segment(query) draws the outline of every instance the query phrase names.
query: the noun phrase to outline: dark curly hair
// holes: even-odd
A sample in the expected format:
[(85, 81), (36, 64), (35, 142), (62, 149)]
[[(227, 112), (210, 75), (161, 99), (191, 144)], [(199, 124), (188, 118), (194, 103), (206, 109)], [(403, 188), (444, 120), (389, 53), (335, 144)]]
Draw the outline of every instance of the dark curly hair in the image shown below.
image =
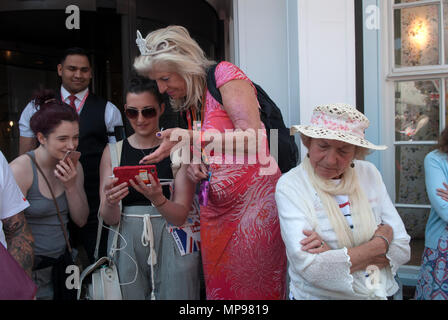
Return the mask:
[(37, 110), (30, 119), (30, 125), (31, 129), (36, 136), (39, 131), (46, 137), (53, 132), (56, 127), (59, 126), (62, 121), (74, 122), (75, 121), (79, 123), (79, 116), (76, 111), (69, 105), (57, 99), (54, 91), (46, 89), (42, 89), (34, 93), (33, 99), (35, 108)]

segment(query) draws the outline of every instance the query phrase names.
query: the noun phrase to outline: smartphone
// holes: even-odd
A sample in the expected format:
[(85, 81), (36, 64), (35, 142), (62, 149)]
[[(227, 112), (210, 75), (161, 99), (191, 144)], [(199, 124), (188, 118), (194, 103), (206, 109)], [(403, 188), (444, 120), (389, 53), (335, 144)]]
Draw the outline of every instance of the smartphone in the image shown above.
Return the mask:
[(146, 184), (149, 184), (150, 182), (148, 175), (150, 173), (157, 182), (158, 180), (157, 170), (155, 165), (139, 165), (137, 166), (128, 166), (114, 167), (113, 172), (114, 176), (120, 180), (114, 185), (118, 185), (124, 182), (128, 182), (136, 177), (134, 176), (139, 176), (142, 181)]
[(76, 168), (77, 164), (77, 163), (81, 155), (81, 153), (77, 151), (67, 151), (67, 152), (64, 157), (62, 161), (66, 162), (67, 164), (67, 159), (70, 158)]

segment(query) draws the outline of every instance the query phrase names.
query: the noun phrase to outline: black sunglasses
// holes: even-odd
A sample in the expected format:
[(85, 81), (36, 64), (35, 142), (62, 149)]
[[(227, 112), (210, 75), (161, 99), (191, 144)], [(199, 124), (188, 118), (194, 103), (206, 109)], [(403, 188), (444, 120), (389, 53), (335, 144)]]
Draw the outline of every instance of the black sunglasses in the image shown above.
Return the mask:
[(145, 108), (141, 110), (132, 108), (126, 108), (125, 112), (126, 116), (130, 119), (136, 119), (138, 116), (140, 112), (144, 118), (154, 118), (157, 114), (157, 112), (155, 108)]

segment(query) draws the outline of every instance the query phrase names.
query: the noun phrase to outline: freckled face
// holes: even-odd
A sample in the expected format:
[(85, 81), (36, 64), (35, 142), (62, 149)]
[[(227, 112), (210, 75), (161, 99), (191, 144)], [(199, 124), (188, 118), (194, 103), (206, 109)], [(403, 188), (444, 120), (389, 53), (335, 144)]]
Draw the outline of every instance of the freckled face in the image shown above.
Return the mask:
[(186, 82), (178, 73), (174, 72), (167, 72), (158, 70), (154, 70), (149, 73), (149, 78), (156, 81), (160, 93), (166, 93), (173, 99), (180, 99), (186, 97)]
[(343, 142), (335, 140), (319, 139), (312, 138), (310, 143), (309, 150), (309, 155), (311, 164), (315, 171), (315, 173), (324, 179), (335, 179), (341, 176), (351, 163), (354, 158), (356, 150), (356, 146)]

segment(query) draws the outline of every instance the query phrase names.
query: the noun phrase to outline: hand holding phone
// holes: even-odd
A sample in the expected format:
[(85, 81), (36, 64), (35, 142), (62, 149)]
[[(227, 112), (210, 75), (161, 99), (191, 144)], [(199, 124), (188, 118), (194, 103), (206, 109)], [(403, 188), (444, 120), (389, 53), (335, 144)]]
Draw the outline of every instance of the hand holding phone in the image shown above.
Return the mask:
[[(67, 151), (63, 159), (57, 164), (54, 172), (56, 176), (63, 184), (66, 189), (72, 188), (75, 183), (76, 185), (77, 169), (76, 171), (78, 161), (81, 153), (77, 151)], [(71, 159), (72, 165), (69, 164), (68, 159)]]
[(149, 184), (142, 180), (139, 175), (135, 176), (134, 179), (129, 180), (130, 185), (138, 192), (145, 196), (149, 200), (150, 200), (153, 206), (158, 207), (164, 204), (168, 200), (164, 197), (162, 186), (159, 179), (155, 179), (152, 174), (148, 174)]
[(119, 178), (111, 177), (111, 179), (107, 181), (104, 187), (103, 191), (105, 195), (106, 199), (106, 200), (109, 204), (110, 205), (116, 205), (124, 198), (129, 194), (129, 186), (128, 188), (129, 183), (117, 184)]
[(81, 155), (81, 153), (77, 151), (72, 150), (74, 151), (69, 150), (67, 152), (62, 160), (63, 161), (68, 164), (68, 163), (67, 159), (70, 158), (70, 159), (73, 163), (76, 168), (77, 164), (77, 163)]
[(150, 174), (158, 182), (157, 170), (155, 165), (140, 165), (138, 166), (127, 166), (115, 167), (113, 170), (114, 176), (119, 179), (114, 185), (118, 185), (124, 182), (128, 182), (132, 179), (135, 183), (134, 177), (138, 175), (145, 184), (149, 184), (150, 182), (148, 175)]

